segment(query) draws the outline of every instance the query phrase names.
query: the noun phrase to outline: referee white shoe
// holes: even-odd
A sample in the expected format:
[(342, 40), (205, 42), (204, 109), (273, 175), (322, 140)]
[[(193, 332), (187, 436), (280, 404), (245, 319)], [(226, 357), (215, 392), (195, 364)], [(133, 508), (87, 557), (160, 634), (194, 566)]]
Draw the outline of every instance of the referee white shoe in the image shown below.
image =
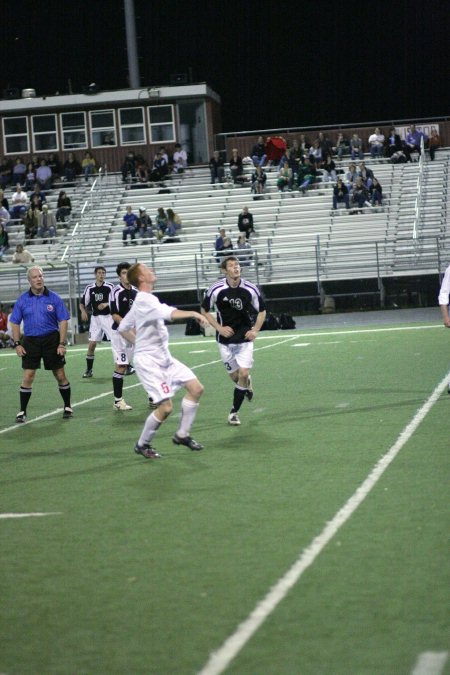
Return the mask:
[(241, 424), (240, 420), (237, 414), (238, 413), (230, 413), (228, 416), (228, 424), (233, 426), (237, 426)]
[(126, 411), (132, 409), (132, 406), (128, 405), (123, 398), (118, 401), (115, 402), (113, 407), (118, 410)]

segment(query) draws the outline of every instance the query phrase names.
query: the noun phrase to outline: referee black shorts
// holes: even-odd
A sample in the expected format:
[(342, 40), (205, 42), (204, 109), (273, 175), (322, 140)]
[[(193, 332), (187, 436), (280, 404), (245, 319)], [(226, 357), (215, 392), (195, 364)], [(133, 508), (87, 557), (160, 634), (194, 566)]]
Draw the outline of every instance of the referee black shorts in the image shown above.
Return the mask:
[(43, 359), (45, 370), (57, 370), (63, 367), (66, 362), (64, 356), (57, 355), (57, 350), (60, 340), (59, 332), (55, 332), (44, 336), (23, 336), (22, 343), (26, 353), (22, 358), (22, 368), (34, 370), (41, 368), (41, 359)]

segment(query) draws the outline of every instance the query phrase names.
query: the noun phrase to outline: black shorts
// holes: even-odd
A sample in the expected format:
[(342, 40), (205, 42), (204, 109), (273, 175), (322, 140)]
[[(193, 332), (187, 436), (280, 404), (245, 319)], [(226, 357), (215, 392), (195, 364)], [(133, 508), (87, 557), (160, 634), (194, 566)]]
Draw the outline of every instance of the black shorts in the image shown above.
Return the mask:
[(22, 343), (26, 353), (22, 358), (22, 368), (25, 369), (35, 370), (41, 368), (41, 358), (44, 362), (44, 368), (47, 370), (57, 370), (63, 367), (66, 362), (64, 356), (57, 355), (57, 349), (60, 342), (60, 337), (59, 332), (55, 332), (48, 335), (42, 336), (23, 336)]

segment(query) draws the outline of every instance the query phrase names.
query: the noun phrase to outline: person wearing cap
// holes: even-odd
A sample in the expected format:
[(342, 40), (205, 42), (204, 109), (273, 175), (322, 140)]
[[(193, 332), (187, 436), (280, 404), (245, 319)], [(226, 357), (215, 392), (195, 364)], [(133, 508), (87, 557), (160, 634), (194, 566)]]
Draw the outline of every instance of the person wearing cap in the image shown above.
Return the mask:
[(152, 240), (155, 238), (151, 217), (146, 213), (146, 208), (139, 208), (139, 216), (137, 222), (138, 230), (140, 235), (142, 239), (141, 244), (147, 244), (149, 239)]
[(42, 206), (42, 212), (38, 213), (38, 237), (44, 238), (43, 244), (47, 243), (47, 239), (50, 239), (50, 243), (53, 243), (53, 239), (56, 235), (56, 219), (54, 214), (45, 202)]

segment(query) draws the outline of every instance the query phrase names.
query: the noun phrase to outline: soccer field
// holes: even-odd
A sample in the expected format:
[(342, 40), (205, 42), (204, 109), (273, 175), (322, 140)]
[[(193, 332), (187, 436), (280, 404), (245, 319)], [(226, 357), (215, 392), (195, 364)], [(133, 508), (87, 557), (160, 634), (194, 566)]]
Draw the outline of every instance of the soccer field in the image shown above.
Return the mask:
[(51, 373), (37, 372), (26, 425), (14, 425), (21, 374), (20, 361), (12, 350), (0, 350), (2, 404), (0, 414), (0, 673), (10, 675), (214, 675), (427, 675), (450, 674), (448, 619), (450, 579), (448, 558), (450, 397), (446, 385), (450, 362), (450, 333), (437, 322), (301, 330), (262, 333), (255, 344), (254, 401), (242, 405), (240, 428), (226, 425), (233, 392), (213, 338), (180, 337), (171, 341), (172, 354), (192, 367), (206, 388), (192, 434), (206, 446), (201, 453), (171, 444), (181, 394), (175, 398), (175, 413), (160, 430), (154, 444), (162, 459), (148, 461), (132, 452), (148, 411), (144, 393), (135, 375), (125, 378), (124, 396), (134, 409), (128, 412), (113, 410), (111, 349), (106, 343), (97, 348), (93, 380), (83, 380), (86, 346), (69, 348), (67, 371), (73, 390), (74, 419), (62, 421), (62, 401)]

